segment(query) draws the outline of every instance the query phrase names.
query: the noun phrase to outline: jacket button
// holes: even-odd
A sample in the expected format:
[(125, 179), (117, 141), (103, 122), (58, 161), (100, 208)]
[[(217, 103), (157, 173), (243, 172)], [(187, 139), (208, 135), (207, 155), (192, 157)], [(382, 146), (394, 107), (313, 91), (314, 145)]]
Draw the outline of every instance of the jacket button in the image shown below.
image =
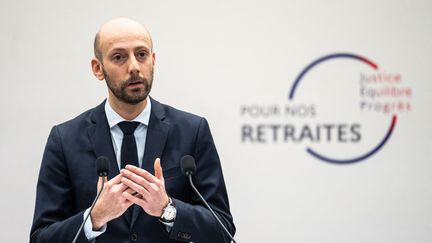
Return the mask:
[(138, 235), (134, 233), (132, 234), (131, 235), (131, 241), (135, 241), (133, 242), (137, 241), (138, 236), (136, 236)]

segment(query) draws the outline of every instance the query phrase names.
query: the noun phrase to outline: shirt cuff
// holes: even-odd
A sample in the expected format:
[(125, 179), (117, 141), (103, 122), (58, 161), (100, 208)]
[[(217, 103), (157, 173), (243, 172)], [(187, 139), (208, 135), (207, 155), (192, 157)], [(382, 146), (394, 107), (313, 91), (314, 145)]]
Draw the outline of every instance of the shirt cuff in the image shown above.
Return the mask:
[[(84, 228), (84, 232), (87, 239), (91, 242), (97, 237), (102, 234), (106, 231), (107, 226), (105, 223), (99, 231), (93, 231), (93, 227), (92, 222), (90, 217), (85, 223)], [(90, 208), (89, 208), (84, 212), (83, 217), (83, 221), (86, 218), (90, 211)]]

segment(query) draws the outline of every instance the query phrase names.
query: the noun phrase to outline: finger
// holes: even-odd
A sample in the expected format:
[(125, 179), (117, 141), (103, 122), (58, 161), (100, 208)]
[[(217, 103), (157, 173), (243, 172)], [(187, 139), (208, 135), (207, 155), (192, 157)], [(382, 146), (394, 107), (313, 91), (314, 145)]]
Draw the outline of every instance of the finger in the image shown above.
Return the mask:
[(127, 165), (126, 168), (126, 170), (128, 170), (134, 174), (138, 175), (143, 178), (147, 180), (148, 182), (153, 183), (158, 182), (158, 178), (157, 178), (150, 173), (145, 170), (142, 169), (131, 165)]
[(158, 179), (163, 180), (164, 180), (162, 166), (161, 168), (160, 158), (158, 158), (155, 160), (154, 167), (155, 175)]
[(134, 203), (127, 199), (123, 196), (124, 200), (125, 198), (124, 204), (125, 202), (125, 207), (124, 205), (125, 210), (123, 211), (126, 211), (130, 206), (134, 204)]
[(129, 187), (123, 183), (121, 182), (118, 184), (114, 186), (118, 187), (116, 189), (119, 191), (125, 191), (129, 189)]
[(102, 183), (102, 179), (104, 179), (100, 177), (98, 178), (97, 187), (97, 191), (99, 191), (101, 187)]
[(129, 193), (127, 194), (132, 194), (133, 195), (138, 193), (134, 190), (128, 187), (124, 192)]
[[(130, 170), (126, 169), (123, 169), (119, 172), (122, 174), (123, 178), (128, 178), (128, 179), (133, 181), (139, 184), (141, 184), (141, 181), (146, 180), (143, 177), (135, 173)], [(145, 183), (144, 181), (143, 183)]]
[(124, 194), (122, 194), (125, 199), (134, 204), (136, 204), (142, 207), (145, 203), (145, 199), (140, 197), (134, 196), (125, 192), (122, 193)]
[(123, 177), (122, 174), (119, 174), (110, 180), (109, 181), (110, 183), (117, 184), (121, 183), (121, 178)]
[(130, 188), (128, 188), (128, 189), (123, 192), (125, 192), (132, 195), (137, 197), (142, 198), (142, 195)]
[[(127, 186), (135, 192), (142, 195), (144, 197), (148, 197), (149, 195), (149, 191), (144, 187), (132, 181), (127, 178), (123, 178), (122, 180), (123, 184), (127, 185)], [(130, 194), (129, 192), (128, 194)]]
[(102, 185), (102, 179), (104, 182), (104, 184), (106, 184), (108, 180), (106, 176), (102, 177), (99, 177), (97, 185), (97, 190), (99, 191), (101, 189)]

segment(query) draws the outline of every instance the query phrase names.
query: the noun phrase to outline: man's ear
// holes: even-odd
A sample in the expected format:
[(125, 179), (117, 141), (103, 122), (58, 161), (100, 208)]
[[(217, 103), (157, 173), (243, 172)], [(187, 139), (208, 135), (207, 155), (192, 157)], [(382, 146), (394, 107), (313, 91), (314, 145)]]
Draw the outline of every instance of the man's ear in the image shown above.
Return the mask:
[(156, 58), (155, 52), (152, 52), (152, 56), (153, 68), (155, 66)]
[(98, 59), (94, 58), (91, 61), (91, 65), (93, 73), (97, 79), (102, 80), (104, 80), (104, 74), (101, 62)]

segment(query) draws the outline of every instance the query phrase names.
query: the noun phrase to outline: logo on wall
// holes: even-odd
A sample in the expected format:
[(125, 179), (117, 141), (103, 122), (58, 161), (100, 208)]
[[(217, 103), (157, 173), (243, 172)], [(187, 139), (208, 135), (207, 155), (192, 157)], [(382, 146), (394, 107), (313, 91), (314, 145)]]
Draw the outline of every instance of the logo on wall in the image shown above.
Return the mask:
[(288, 103), (267, 105), (259, 104), (241, 105), (240, 110), (240, 115), (245, 122), (241, 125), (241, 139), (243, 143), (264, 144), (285, 144), (302, 145), (308, 155), (325, 162), (340, 164), (348, 164), (363, 161), (379, 152), (389, 141), (395, 130), (398, 118), (398, 114), (411, 111), (412, 88), (404, 85), (402, 75), (397, 72), (387, 72), (380, 69), (377, 63), (368, 58), (359, 55), (348, 53), (335, 53), (318, 58), (305, 67), (297, 76), (288, 91)]

